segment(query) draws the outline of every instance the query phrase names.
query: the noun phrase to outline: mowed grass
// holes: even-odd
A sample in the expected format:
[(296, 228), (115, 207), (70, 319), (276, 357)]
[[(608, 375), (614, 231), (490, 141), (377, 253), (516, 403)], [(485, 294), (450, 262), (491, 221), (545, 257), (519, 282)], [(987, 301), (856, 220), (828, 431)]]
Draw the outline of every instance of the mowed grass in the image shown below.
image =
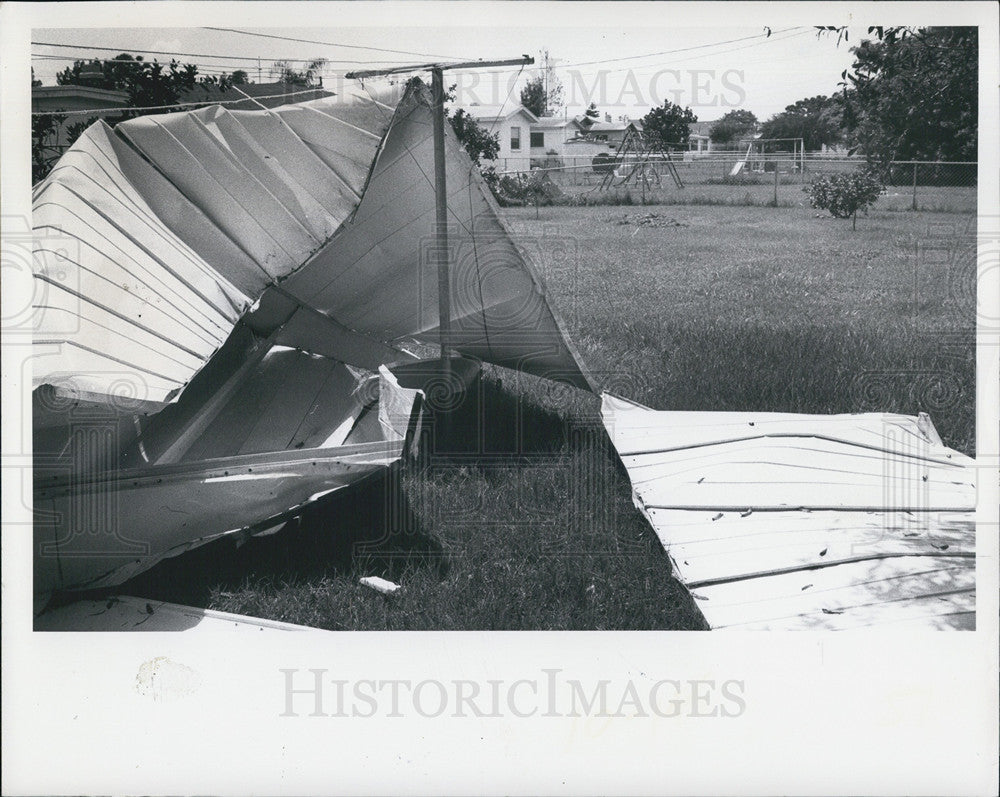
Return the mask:
[[(975, 220), (967, 215), (874, 211), (852, 224), (809, 209), (710, 207), (542, 208), (536, 221), (533, 208), (508, 211), (516, 232), (561, 255), (549, 259), (545, 277), (551, 300), (559, 309), (584, 360), (610, 390), (661, 410), (748, 410), (823, 413), (877, 411), (930, 414), (946, 443), (971, 454), (974, 448)], [(640, 217), (649, 213), (684, 226), (652, 227), (618, 223), (623, 216)], [(576, 252), (570, 259), (562, 254), (568, 247)]]
[[(605, 388), (658, 409), (820, 412), (929, 412), (947, 444), (974, 454), (974, 387), (975, 233), (973, 217), (875, 210), (852, 231), (850, 223), (800, 208), (690, 206), (663, 208), (543, 208), (506, 211), (516, 233), (543, 256), (540, 263), (551, 302), (559, 309), (586, 363)], [(489, 456), (421, 459), (320, 505), (276, 535), (236, 545), (226, 539), (169, 562), (121, 588), (123, 592), (336, 630), (433, 629), (698, 629), (704, 624), (688, 594), (671, 578), (669, 562), (648, 524), (632, 506), (628, 479), (599, 427), (597, 397), (501, 369), (486, 367), (488, 432), (498, 436)], [(675, 220), (680, 226), (656, 227), (613, 223), (623, 215), (650, 212)], [(397, 593), (383, 596), (357, 583), (366, 575), (380, 575), (403, 585)]]

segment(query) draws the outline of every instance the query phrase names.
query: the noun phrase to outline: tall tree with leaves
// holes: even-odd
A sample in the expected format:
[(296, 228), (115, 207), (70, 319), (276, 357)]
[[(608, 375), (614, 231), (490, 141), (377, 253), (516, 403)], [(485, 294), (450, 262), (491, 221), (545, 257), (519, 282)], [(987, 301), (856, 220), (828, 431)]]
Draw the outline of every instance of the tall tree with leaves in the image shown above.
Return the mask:
[(873, 27), (868, 30), (876, 38), (864, 41), (851, 50), (856, 59), (850, 70), (844, 71), (844, 121), (853, 143), (873, 161), (906, 160), (976, 160), (978, 152), (978, 29), (974, 27), (892, 28)]
[(663, 144), (687, 143), (690, 134), (689, 125), (698, 121), (697, 117), (689, 107), (683, 107), (665, 99), (663, 106), (653, 108), (642, 118), (643, 132), (648, 137), (657, 137)]
[(722, 144), (735, 143), (741, 139), (751, 135), (758, 129), (758, 119), (751, 111), (743, 109), (735, 109), (725, 114), (722, 118), (714, 123), (710, 131), (710, 138), (713, 143)]
[[(843, 139), (842, 120), (842, 103), (836, 98), (820, 95), (800, 100), (786, 107), (783, 112), (774, 115), (761, 126), (761, 137), (765, 139), (802, 139), (805, 150), (819, 150), (822, 146), (838, 143)], [(795, 145), (793, 141), (782, 141), (775, 144), (773, 148), (779, 150), (792, 151)]]
[(526, 85), (522, 88), (520, 95), (520, 101), (522, 106), (537, 117), (541, 117), (545, 115), (547, 103), (543, 77), (539, 75), (529, 80)]
[(57, 75), (57, 83), (61, 85), (89, 85), (99, 88), (123, 91), (129, 94), (129, 105), (133, 107), (159, 106), (175, 104), (183, 92), (196, 86), (199, 81), (197, 67), (192, 64), (183, 64), (173, 59), (167, 64), (145, 61), (143, 56), (123, 53), (110, 60), (78, 61)]
[(561, 82), (551, 72), (547, 75), (543, 72), (530, 79), (522, 89), (520, 95), (520, 104), (537, 117), (552, 116), (563, 104), (563, 88)]
[[(196, 65), (171, 60), (168, 64), (145, 60), (143, 56), (122, 53), (112, 59), (78, 60), (55, 76), (58, 85), (83, 85), (128, 93), (128, 106), (134, 108), (156, 107), (142, 114), (166, 113), (180, 100), (183, 93), (199, 84), (220, 85), (224, 83), (224, 79), (199, 77)], [(74, 123), (64, 127), (66, 116), (58, 114), (33, 117), (32, 134), (32, 155), (33, 179), (36, 183), (47, 174), (58, 158), (60, 152), (72, 144), (97, 117), (74, 116)], [(119, 117), (104, 117), (110, 125), (135, 115), (126, 108)]]

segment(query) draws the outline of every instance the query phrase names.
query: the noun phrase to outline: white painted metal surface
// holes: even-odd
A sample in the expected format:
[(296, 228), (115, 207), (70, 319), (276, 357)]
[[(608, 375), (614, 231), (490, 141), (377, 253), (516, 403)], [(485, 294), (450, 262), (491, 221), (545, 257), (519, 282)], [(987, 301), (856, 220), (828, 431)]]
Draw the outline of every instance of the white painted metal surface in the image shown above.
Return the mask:
[[(116, 586), (166, 559), (227, 535), (265, 533), (318, 498), (345, 488), (391, 465), (402, 455), (407, 421), (419, 422), (418, 391), (400, 387), (386, 368), (378, 392), (393, 409), (400, 433), (375, 442), (342, 445), (339, 439), (331, 447), (299, 446), (268, 448), (263, 444), (275, 431), (272, 427), (257, 431), (254, 417), (236, 411), (220, 415), (219, 428), (209, 427), (199, 440), (209, 445), (200, 457), (167, 464), (159, 463), (132, 468), (86, 472), (63, 460), (35, 461), (33, 502), (36, 519), (34, 526), (34, 592), (40, 596), (62, 589), (89, 589)], [(280, 440), (308, 439), (308, 429), (287, 428)], [(354, 401), (347, 392), (332, 396), (333, 401)], [(310, 392), (301, 407), (315, 406)]]
[[(430, 110), (426, 89), (414, 84), (390, 107), (362, 92), (264, 111), (229, 111), (217, 106), (188, 112), (140, 117), (110, 128), (101, 120), (89, 128), (35, 189), (33, 207), (37, 323), (34, 386), (49, 384), (65, 394), (119, 394), (126, 382), (131, 397), (157, 402), (171, 402), (215, 354), (240, 319), (263, 338), (280, 331), (279, 342), (375, 371), (380, 364), (401, 356), (397, 343), (415, 336), (437, 339), (437, 281), (427, 277), (434, 222)], [(589, 386), (552, 310), (528, 253), (512, 240), (478, 171), (450, 130), (446, 131), (452, 250), (454, 349), (479, 358)]]
[[(437, 341), (437, 278), (425, 279), (434, 229), (430, 97), (417, 80), (389, 104), (362, 92), (265, 111), (228, 111), (218, 107), (91, 126), (33, 192), (36, 301), (34, 425), (35, 592), (113, 586), (155, 563), (225, 534), (258, 532), (329, 492), (341, 489), (400, 458), (418, 390), (403, 389), (384, 366), (414, 360), (400, 346), (414, 337)], [(453, 267), (453, 348), (476, 357), (587, 387), (591, 385), (548, 302), (531, 258), (504, 226), (479, 172), (449, 129), (446, 139)], [(380, 373), (378, 397), (365, 391)]]
[(646, 515), (669, 555), (677, 577), (687, 585), (712, 628), (769, 629), (836, 629), (876, 627), (975, 628), (975, 461), (943, 445), (927, 419), (888, 414), (829, 416), (769, 413), (659, 412), (605, 393), (602, 410), (605, 426), (628, 472), (637, 507)]
[(331, 633), (319, 629), (288, 623), (128, 596), (116, 596), (99, 600), (83, 600), (45, 612), (34, 619), (34, 631), (53, 632), (110, 632), (123, 631), (208, 633), (213, 635), (237, 633), (254, 635), (293, 632), (317, 634)]

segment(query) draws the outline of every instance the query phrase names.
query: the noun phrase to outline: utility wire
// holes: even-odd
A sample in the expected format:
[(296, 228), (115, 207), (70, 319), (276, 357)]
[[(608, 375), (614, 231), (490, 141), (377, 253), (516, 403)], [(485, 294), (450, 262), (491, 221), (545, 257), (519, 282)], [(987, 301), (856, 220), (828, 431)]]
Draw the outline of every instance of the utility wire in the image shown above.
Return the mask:
[[(771, 38), (738, 47), (707, 53), (700, 53), (687, 58), (701, 58), (725, 54), (776, 41), (784, 41), (811, 32), (804, 29), (776, 39), (773, 33)], [(665, 66), (669, 63), (679, 63), (675, 62), (642, 64), (606, 70), (596, 70), (608, 74), (637, 68), (646, 69)], [(628, 56), (620, 58), (608, 59), (602, 63), (612, 63), (627, 60), (634, 57)], [(482, 74), (501, 74), (511, 71), (512, 68), (494, 70)], [(463, 70), (454, 70), (451, 74), (472, 74)], [(577, 66), (582, 64), (568, 64), (559, 66), (564, 69)], [(714, 45), (704, 45), (701, 47), (718, 46), (719, 42)], [(650, 54), (641, 57), (652, 57)]]
[(219, 27), (206, 27), (205, 29), (278, 40), (352, 49), (370, 50), (374, 51), (423, 57), (442, 58), (449, 60), (475, 60), (454, 56), (448, 56), (372, 46), (356, 45), (333, 42), (304, 39)]
[[(165, 55), (175, 57), (183, 57), (217, 59), (246, 62), (251, 61), (256, 62), (259, 56), (233, 56), (222, 54), (192, 53), (153, 50), (142, 48), (110, 47), (31, 41), (31, 45), (70, 49), (78, 51), (91, 51), (95, 50), (109, 52), (127, 53), (131, 51), (140, 54)], [(383, 60), (371, 61), (347, 59), (324, 59), (328, 63), (334, 63), (376, 65), (389, 63), (394, 64), (408, 63), (403, 61), (389, 61)], [(268, 62), (287, 61), (292, 62), (309, 61), (299, 56), (283, 58), (260, 58), (260, 60)], [(66, 56), (64, 60), (83, 60), (114, 61), (118, 59), (106, 59), (90, 58), (86, 56)], [(56, 54), (44, 54), (36, 54), (41, 56), (60, 57)], [(120, 63), (130, 63), (123, 59)]]
[(563, 64), (559, 68), (565, 68), (631, 60), (637, 60), (650, 57), (656, 57), (690, 51), (761, 38), (766, 39), (776, 35), (798, 29), (795, 27), (770, 32), (770, 34), (761, 34), (688, 47), (647, 54), (575, 63)]

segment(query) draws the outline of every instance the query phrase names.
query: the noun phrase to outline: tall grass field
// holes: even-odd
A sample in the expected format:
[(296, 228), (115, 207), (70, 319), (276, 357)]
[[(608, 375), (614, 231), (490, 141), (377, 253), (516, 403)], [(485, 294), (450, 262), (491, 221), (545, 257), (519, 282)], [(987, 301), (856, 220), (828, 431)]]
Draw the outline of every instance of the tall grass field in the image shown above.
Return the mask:
[[(829, 413), (876, 411), (930, 414), (946, 444), (974, 455), (976, 260), (974, 214), (876, 209), (852, 225), (803, 206), (518, 207), (504, 211), (518, 236), (542, 256), (540, 266), (550, 301), (558, 309), (584, 361), (604, 388), (657, 409)], [(600, 427), (598, 397), (502, 369), (485, 367), (486, 416), (499, 436), (519, 433), (521, 448), (499, 445), (497, 455), (413, 461), (309, 511), (278, 534), (237, 545), (227, 539), (166, 562), (118, 591), (334, 630), (701, 629), (705, 624), (686, 592), (671, 576), (669, 562), (651, 528), (632, 505), (628, 479)], [(388, 596), (359, 585), (360, 576), (381, 575), (403, 586)]]

